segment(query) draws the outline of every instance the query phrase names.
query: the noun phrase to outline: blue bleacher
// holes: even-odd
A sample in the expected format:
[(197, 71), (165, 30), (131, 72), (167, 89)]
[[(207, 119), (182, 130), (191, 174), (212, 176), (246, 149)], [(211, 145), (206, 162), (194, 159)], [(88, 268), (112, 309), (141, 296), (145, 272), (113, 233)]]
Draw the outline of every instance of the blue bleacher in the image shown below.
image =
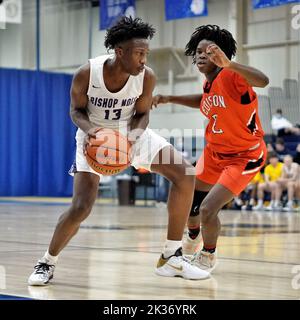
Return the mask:
[[(299, 74), (299, 79), (284, 79), (283, 82), (282, 88), (278, 87), (269, 87), (268, 92), (268, 96), (264, 95), (259, 95), (259, 114), (261, 121), (263, 127), (265, 132), (265, 139), (266, 143), (270, 143), (274, 144), (276, 140), (277, 136), (277, 132), (274, 132), (271, 127), (271, 120), (272, 116), (276, 111), (278, 109), (282, 109), (283, 113), (283, 116), (293, 123), (293, 125), (300, 124), (300, 99), (299, 95), (300, 85), (300, 72)], [(300, 142), (300, 136), (294, 135), (290, 135), (281, 137), (283, 138), (288, 149), (289, 149), (293, 152), (295, 152), (297, 146)]]
[(300, 143), (300, 136), (294, 135), (289, 135), (281, 137), (284, 139), (285, 143)]

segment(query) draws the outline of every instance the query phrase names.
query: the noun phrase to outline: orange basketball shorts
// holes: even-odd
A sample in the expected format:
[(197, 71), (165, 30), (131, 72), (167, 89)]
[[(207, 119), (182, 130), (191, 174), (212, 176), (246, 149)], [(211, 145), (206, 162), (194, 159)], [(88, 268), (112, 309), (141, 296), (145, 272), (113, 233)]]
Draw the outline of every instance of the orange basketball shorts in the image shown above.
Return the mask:
[(206, 183), (214, 185), (215, 184), (220, 184), (227, 188), (235, 195), (237, 195), (241, 193), (256, 174), (264, 165), (267, 157), (267, 148), (263, 140), (256, 149), (233, 154), (222, 154), (212, 150), (209, 143), (204, 149), (196, 165), (196, 178)]

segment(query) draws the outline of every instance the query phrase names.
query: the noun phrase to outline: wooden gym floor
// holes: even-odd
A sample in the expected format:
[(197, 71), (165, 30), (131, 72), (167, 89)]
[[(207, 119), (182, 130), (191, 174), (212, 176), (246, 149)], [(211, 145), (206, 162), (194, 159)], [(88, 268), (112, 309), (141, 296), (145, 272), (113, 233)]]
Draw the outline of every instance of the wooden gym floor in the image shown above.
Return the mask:
[(66, 209), (70, 199), (63, 200), (53, 199), (24, 199), (0, 198), (0, 295), (9, 295), (41, 299), (185, 299), (300, 299), (300, 213), (244, 213), (237, 211), (222, 211), (220, 215), (223, 226), (218, 248), (219, 263), (211, 279), (200, 281), (189, 281), (178, 278), (164, 278), (154, 275), (154, 269), (165, 239), (167, 218), (166, 209), (149, 206), (122, 207), (102, 201), (97, 202), (90, 217), (84, 222), (78, 234), (61, 254), (53, 282), (47, 287), (27, 287), (27, 279), (36, 261), (46, 250), (59, 215)]

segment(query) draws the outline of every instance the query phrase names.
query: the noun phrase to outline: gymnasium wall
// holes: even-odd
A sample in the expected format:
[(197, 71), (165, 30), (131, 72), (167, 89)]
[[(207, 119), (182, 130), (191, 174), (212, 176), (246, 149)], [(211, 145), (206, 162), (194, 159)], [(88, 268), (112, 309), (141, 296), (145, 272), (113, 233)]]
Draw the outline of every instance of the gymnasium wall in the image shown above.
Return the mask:
[[(271, 77), (270, 85), (275, 86), (281, 85), (281, 78), (297, 78), (295, 60), (299, 60), (299, 44), (284, 45), (286, 40), (300, 40), (299, 30), (293, 30), (290, 25), (292, 15), (291, 10), (293, 4), (274, 8), (270, 8), (252, 11), (251, 0), (238, 0), (245, 3), (243, 22), (243, 28), (236, 31), (234, 19), (240, 19), (242, 12), (233, 13), (237, 0), (209, 0), (209, 17), (185, 19), (166, 22), (164, 16), (164, 0), (136, 0), (138, 15), (155, 26), (158, 31), (151, 43), (151, 48), (158, 48), (172, 46), (180, 48), (184, 47), (191, 33), (198, 24), (214, 23), (230, 29), (234, 34), (237, 32), (244, 44), (244, 49), (249, 56), (249, 60), (252, 64), (261, 66)], [(57, 68), (71, 71), (75, 67), (85, 62), (89, 54), (88, 42), (89, 38), (89, 20), (90, 10), (88, 1), (80, 0), (76, 1), (58, 0), (41, 0), (41, 67), (48, 69)], [(35, 68), (35, 0), (25, 0), (23, 4), (23, 21), (21, 25), (8, 24), (6, 30), (0, 30), (0, 67), (13, 67), (31, 69)], [(105, 32), (98, 30), (99, 20), (98, 7), (93, 7), (91, 11), (92, 21), (92, 41), (91, 52), (92, 56), (104, 53), (103, 43)], [(276, 69), (270, 62), (270, 54), (274, 55), (276, 60), (280, 62)], [(265, 44), (275, 43), (273, 47), (265, 48)], [(282, 45), (278, 45), (281, 41)]]
[[(293, 16), (291, 11), (293, 6), (291, 5), (272, 8), (268, 8), (254, 11), (250, 9), (250, 0), (248, 6), (248, 14), (247, 42), (245, 42), (244, 49), (247, 53), (248, 57), (248, 63), (266, 72), (270, 79), (270, 86), (282, 87), (283, 78), (298, 79), (298, 73), (300, 70), (300, 30), (294, 30), (291, 26), (291, 21)], [(259, 93), (264, 93), (268, 91), (264, 90), (258, 90)]]
[[(299, 32), (291, 28), (291, 9), (294, 4), (252, 11), (251, 0), (208, 0), (209, 17), (186, 19), (166, 22), (164, 16), (164, 0), (136, 0), (137, 15), (157, 27), (157, 33), (151, 42), (151, 51), (148, 64), (153, 67), (157, 75), (157, 86), (155, 92), (180, 94), (200, 92), (203, 78), (191, 64), (191, 60), (186, 58), (183, 53), (183, 49), (195, 27), (201, 24), (217, 24), (230, 30), (237, 39), (239, 44), (237, 60), (254, 66), (264, 71), (270, 78), (270, 86), (282, 87), (284, 78), (297, 79), (300, 65)], [(80, 65), (86, 62), (89, 57), (105, 53), (103, 44), (105, 32), (98, 30), (99, 22), (99, 7), (90, 8), (89, 1), (41, 0), (41, 66), (43, 70), (71, 73)], [(24, 9), (22, 25), (8, 25), (6, 30), (0, 30), (0, 67), (34, 69), (36, 60), (35, 47), (35, 23), (36, 19), (35, 0), (27, 0), (23, 2)], [(169, 105), (152, 112), (150, 126), (154, 128), (161, 128), (178, 126), (183, 129), (187, 127), (195, 129), (204, 127), (203, 119), (198, 112), (173, 105)], [(268, 88), (256, 90), (260, 94), (268, 94)], [(184, 116), (185, 122), (181, 121)]]

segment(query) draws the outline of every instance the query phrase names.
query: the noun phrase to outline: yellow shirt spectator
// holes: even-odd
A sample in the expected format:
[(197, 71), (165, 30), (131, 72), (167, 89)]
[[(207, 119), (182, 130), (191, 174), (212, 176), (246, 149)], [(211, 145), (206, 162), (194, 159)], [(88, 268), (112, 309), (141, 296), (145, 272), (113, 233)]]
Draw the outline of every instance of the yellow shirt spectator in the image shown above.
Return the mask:
[(259, 183), (264, 183), (264, 181), (265, 183), (264, 178), (261, 172), (258, 172), (254, 177), (251, 182), (252, 183), (254, 184)]
[(279, 179), (282, 173), (283, 165), (284, 164), (280, 162), (279, 161), (275, 167), (274, 166), (270, 164), (266, 166), (264, 173), (265, 175), (269, 177), (269, 180), (270, 182), (275, 181)]

